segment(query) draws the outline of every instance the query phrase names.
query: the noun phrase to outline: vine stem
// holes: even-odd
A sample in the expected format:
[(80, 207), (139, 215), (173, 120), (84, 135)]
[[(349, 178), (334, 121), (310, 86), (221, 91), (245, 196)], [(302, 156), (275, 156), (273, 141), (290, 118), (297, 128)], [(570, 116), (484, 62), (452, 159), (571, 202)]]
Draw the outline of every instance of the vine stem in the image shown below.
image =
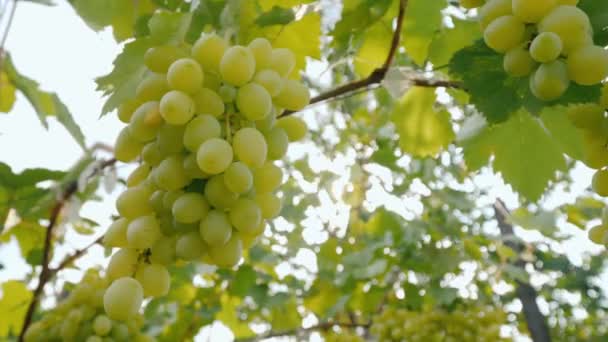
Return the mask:
[(371, 323), (367, 323), (335, 322), (329, 321), (327, 322), (323, 322), (313, 326), (306, 328), (302, 328), (289, 330), (270, 332), (259, 336), (248, 338), (241, 338), (234, 340), (237, 342), (257, 342), (262, 341), (266, 339), (278, 337), (291, 336), (296, 336), (301, 334), (308, 333), (316, 331), (325, 331), (329, 330), (335, 326), (354, 329), (355, 328), (360, 328), (369, 329)]
[[(385, 78), (397, 53), (401, 39), (401, 35), (406, 9), (408, 4), (408, 0), (400, 0), (396, 27), (393, 34), (388, 54), (382, 66), (374, 69), (368, 77), (358, 80), (356, 80), (315, 96), (310, 100), (309, 105), (311, 105), (338, 97), (343, 95), (352, 93), (360, 89), (368, 88), (373, 85), (380, 84)], [(443, 80), (420, 78), (413, 78), (408, 80), (412, 85), (422, 87), (435, 87), (458, 88), (462, 88), (462, 85), (458, 82)], [(285, 111), (281, 116), (290, 116), (298, 111)]]
[[(53, 206), (51, 210), (48, 223), (46, 229), (41, 265), (42, 269), (38, 277), (38, 283), (33, 293), (32, 298), (28, 306), (24, 320), (18, 340), (19, 342), (23, 342), (26, 331), (32, 321), (33, 315), (46, 284), (51, 279), (62, 269), (81, 256), (92, 246), (101, 241), (100, 237), (96, 241), (66, 257), (56, 268), (49, 268), (50, 256), (52, 245), (53, 230), (57, 226), (61, 212), (69, 200), (78, 191), (78, 181), (74, 180), (67, 185)], [(112, 158), (102, 163), (96, 171), (98, 172), (115, 164), (117, 159)]]

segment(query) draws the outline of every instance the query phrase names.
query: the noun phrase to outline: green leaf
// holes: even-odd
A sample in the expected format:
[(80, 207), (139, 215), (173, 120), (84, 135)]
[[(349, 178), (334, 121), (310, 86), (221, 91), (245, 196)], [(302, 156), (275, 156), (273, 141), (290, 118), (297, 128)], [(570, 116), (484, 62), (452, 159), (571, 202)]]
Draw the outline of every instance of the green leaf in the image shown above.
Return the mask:
[(200, 36), (207, 25), (209, 25), (217, 29), (220, 29), (220, 17), (226, 3), (226, 0), (201, 0), (198, 6), (192, 13), (192, 19), (185, 38), (188, 43), (194, 43)]
[(478, 21), (472, 20), (464, 20), (456, 18), (451, 18), (454, 24), (453, 28), (443, 30), (440, 34), (434, 38), (429, 48), (429, 61), (435, 66), (442, 66), (448, 63), (454, 54), (458, 51), (468, 46), (472, 45), (475, 41), (481, 37), (481, 32)]
[(17, 336), (20, 332), (27, 309), (32, 296), (31, 292), (27, 288), (23, 281), (15, 280), (10, 280), (2, 283), (2, 296), (0, 299), (0, 337), (8, 337), (9, 335)]
[(396, 127), (399, 134), (400, 147), (405, 152), (419, 157), (434, 156), (450, 143), (455, 137), (452, 127), (449, 113), (444, 110), (438, 112), (434, 109), (436, 97), (435, 90), (431, 88), (414, 87), (408, 91), (400, 102), (396, 106), (391, 118)]
[(530, 275), (523, 269), (519, 267), (509, 264), (503, 266), (503, 271), (513, 279), (522, 283), (529, 283), (530, 277)]
[(594, 34), (594, 41), (596, 44), (604, 46), (608, 44), (608, 30), (605, 29), (608, 27), (608, 2), (604, 1), (590, 0), (581, 0), (578, 5), (578, 7), (587, 13), (591, 22)]
[(250, 291), (252, 287), (256, 284), (257, 274), (250, 265), (242, 265), (237, 271), (232, 282), (231, 281), (230, 292), (231, 294), (236, 296), (243, 297)]
[(355, 56), (354, 61), (355, 71), (362, 77), (371, 74), (372, 71), (382, 66), (387, 57), (390, 47), (392, 31), (390, 26), (386, 26), (384, 22), (378, 22), (367, 30), (364, 36), (362, 44)]
[(255, 21), (256, 24), (261, 27), (276, 25), (286, 25), (295, 20), (295, 14), (291, 8), (284, 8), (279, 6), (275, 6), (270, 10), (261, 14)]
[(57, 171), (40, 168), (26, 169), (17, 174), (13, 172), (9, 165), (0, 162), (0, 186), (16, 189), (22, 187), (31, 186), (43, 181), (52, 180), (58, 180), (65, 176), (66, 173), (62, 171)]
[(548, 237), (553, 237), (557, 229), (557, 218), (558, 220), (557, 212), (553, 211), (538, 210), (537, 212), (533, 213), (523, 207), (512, 211), (510, 217), (508, 218), (510, 222), (521, 227), (522, 228), (528, 230), (534, 230), (539, 232)]
[(14, 237), (17, 241), (23, 258), (27, 258), (33, 250), (42, 249), (44, 242), (45, 232), (45, 228), (35, 222), (22, 221), (1, 234), (0, 237), (0, 241), (7, 243)]
[(403, 44), (407, 53), (418, 65), (422, 65), (428, 57), (429, 49), (434, 36), (441, 27), (441, 23), (442, 17), (441, 10), (447, 6), (447, 2), (443, 0), (427, 1), (429, 0), (410, 0), (408, 3), (403, 25)]
[(52, 96), (55, 108), (55, 112), (54, 114), (58, 121), (67, 129), (70, 134), (78, 143), (83, 149), (86, 149), (85, 138), (83, 133), (66, 106), (59, 98), (55, 93)]
[(545, 108), (540, 115), (542, 122), (549, 132), (551, 136), (560, 146), (564, 152), (572, 158), (578, 160), (583, 160), (584, 156), (583, 131), (574, 126), (567, 116), (567, 107), (559, 106)]

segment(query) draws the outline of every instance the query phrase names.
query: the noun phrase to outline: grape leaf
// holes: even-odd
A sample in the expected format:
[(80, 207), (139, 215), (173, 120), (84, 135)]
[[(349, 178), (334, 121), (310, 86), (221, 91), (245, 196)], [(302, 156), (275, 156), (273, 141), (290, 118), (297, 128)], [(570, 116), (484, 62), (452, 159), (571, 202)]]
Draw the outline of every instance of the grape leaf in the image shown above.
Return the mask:
[(433, 37), (441, 27), (441, 23), (442, 17), (441, 10), (447, 6), (447, 2), (443, 0), (427, 1), (429, 0), (409, 0), (403, 24), (403, 35), (404, 39), (402, 44), (405, 48), (407, 53), (418, 65), (422, 65), (428, 57), (429, 49)]
[(384, 24), (384, 22), (378, 22), (367, 30), (364, 36), (362, 44), (355, 56), (354, 61), (355, 70), (360, 76), (364, 77), (370, 74), (374, 70), (382, 65), (386, 59), (390, 47), (392, 31), (390, 27)]
[(193, 43), (200, 37), (201, 33), (205, 28), (205, 26), (209, 25), (215, 28), (220, 28), (220, 17), (225, 5), (226, 0), (201, 0), (197, 7), (196, 7), (192, 13), (192, 19), (186, 35), (185, 40), (190, 43)]
[(553, 139), (558, 143), (564, 152), (572, 158), (578, 160), (583, 160), (584, 156), (583, 133), (580, 129), (576, 128), (568, 118), (566, 113), (567, 107), (562, 106), (546, 107), (541, 113), (540, 118)]
[(474, 43), (481, 36), (481, 32), (479, 28), (479, 23), (476, 21), (453, 18), (454, 27), (449, 29), (445, 29), (439, 34), (433, 40), (429, 48), (429, 61), (433, 63), (436, 66), (441, 66), (448, 63), (455, 52)]
[(0, 242), (8, 243), (14, 237), (17, 241), (23, 258), (25, 259), (33, 250), (41, 248), (44, 244), (45, 228), (40, 225), (36, 222), (26, 221), (22, 221), (1, 234), (0, 237)]
[(277, 6), (273, 6), (270, 10), (259, 15), (255, 22), (258, 26), (262, 27), (276, 25), (287, 25), (295, 19), (295, 14), (291, 8), (285, 8)]
[(0, 337), (7, 337), (9, 334), (14, 336), (18, 335), (21, 329), (23, 322), (32, 294), (27, 288), (23, 281), (15, 280), (10, 280), (2, 283), (2, 296), (0, 299)]

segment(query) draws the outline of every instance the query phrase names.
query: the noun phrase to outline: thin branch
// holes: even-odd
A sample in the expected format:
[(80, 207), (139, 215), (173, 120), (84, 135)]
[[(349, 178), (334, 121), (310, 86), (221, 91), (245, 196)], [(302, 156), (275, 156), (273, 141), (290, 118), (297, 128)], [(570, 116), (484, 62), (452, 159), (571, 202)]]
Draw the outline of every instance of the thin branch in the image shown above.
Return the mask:
[(13, 19), (14, 18), (17, 6), (17, 0), (12, 0), (13, 5), (12, 3), (11, 11), (7, 20), (6, 28), (5, 29), (3, 33), (2, 37), (0, 41), (0, 51), (4, 51), (4, 46), (8, 36), (8, 34), (12, 25)]
[(361, 328), (368, 329), (371, 325), (371, 323), (331, 322), (324, 322), (307, 328), (303, 328), (279, 331), (271, 331), (265, 334), (260, 335), (255, 337), (247, 338), (236, 339), (235, 342), (259, 342), (268, 339), (277, 337), (294, 336), (298, 336), (316, 331), (327, 331), (336, 326), (344, 328)]
[(55, 268), (49, 270), (51, 277), (82, 256), (91, 248), (95, 245), (101, 243), (103, 239), (103, 235), (86, 246), (73, 252), (73, 253), (65, 257), (61, 263)]

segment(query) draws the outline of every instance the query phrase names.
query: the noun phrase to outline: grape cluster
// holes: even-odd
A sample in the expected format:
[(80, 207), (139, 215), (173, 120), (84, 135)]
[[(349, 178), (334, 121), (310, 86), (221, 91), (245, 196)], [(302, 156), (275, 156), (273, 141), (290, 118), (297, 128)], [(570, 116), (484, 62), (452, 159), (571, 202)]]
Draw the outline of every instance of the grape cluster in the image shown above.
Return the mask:
[(371, 327), (371, 333), (380, 341), (437, 342), (452, 342), (467, 341), (488, 342), (505, 341), (500, 335), (500, 328), (506, 321), (506, 316), (503, 311), (491, 308), (472, 308), (449, 312), (437, 309), (436, 310), (419, 312), (393, 308), (388, 308), (375, 318)]
[(592, 25), (586, 13), (577, 7), (578, 0), (488, 0), (479, 10), (479, 17), (486, 45), (498, 53), (504, 53), (503, 67), (507, 74), (516, 77), (529, 77), (529, 87), (535, 97), (544, 101), (556, 100), (566, 92), (572, 81), (580, 85), (594, 85), (600, 83), (608, 74), (608, 52), (601, 46), (594, 45)]
[(295, 56), (289, 49), (272, 47), (268, 40), (259, 37), (246, 46), (230, 46), (226, 40), (214, 34), (205, 34), (190, 47), (169, 45), (153, 47), (145, 53), (144, 60), (148, 73), (137, 88), (135, 98), (123, 103), (118, 110), (119, 119), (128, 124), (120, 133), (115, 144), (115, 156), (119, 161), (128, 162), (141, 158), (141, 163), (127, 178), (127, 188), (117, 199), (116, 206), (120, 216), (107, 230), (104, 239), (105, 246), (120, 248), (111, 258), (107, 267), (107, 277), (111, 282), (104, 299), (106, 312), (112, 319), (125, 320), (137, 312), (143, 297), (165, 296), (170, 286), (170, 276), (167, 267), (177, 260), (214, 264), (220, 267), (233, 267), (241, 258), (243, 250), (265, 230), (265, 221), (279, 215), (282, 204), (276, 193), (283, 180), (282, 170), (274, 163), (285, 155), (290, 142), (302, 139), (307, 131), (306, 123), (294, 116), (281, 115), (286, 111), (297, 111), (309, 104), (309, 91), (303, 84), (290, 78), (295, 72)]
[(80, 283), (69, 293), (68, 297), (63, 300), (51, 311), (45, 313), (40, 321), (35, 322), (29, 326), (24, 337), (25, 342), (57, 341), (68, 342), (74, 341), (95, 342), (127, 342), (131, 341), (142, 342), (150, 342), (155, 340), (140, 332), (143, 322), (143, 315), (134, 315), (128, 322), (121, 322), (113, 320), (104, 314), (103, 299), (108, 283), (96, 270), (90, 269), (84, 275)]

